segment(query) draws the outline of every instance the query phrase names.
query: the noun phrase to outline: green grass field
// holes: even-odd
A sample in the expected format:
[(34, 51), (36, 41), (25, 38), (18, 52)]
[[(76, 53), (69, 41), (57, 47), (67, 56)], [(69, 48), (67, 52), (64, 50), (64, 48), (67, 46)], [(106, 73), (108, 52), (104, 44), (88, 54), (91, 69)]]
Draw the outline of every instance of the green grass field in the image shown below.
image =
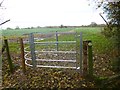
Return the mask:
[(45, 33), (56, 32), (56, 31), (60, 32), (64, 32), (72, 30), (81, 32), (86, 33), (86, 32), (89, 33), (94, 33), (95, 34), (100, 32), (101, 30), (101, 28), (99, 27), (83, 27), (79, 28), (41, 28), (27, 29), (20, 29), (6, 30), (0, 30), (0, 32), (2, 35), (3, 36), (20, 36), (24, 34), (34, 33), (38, 32), (41, 33)]
[[(99, 53), (105, 53), (109, 52), (112, 48), (113, 46), (113, 42), (107, 38), (106, 38), (100, 33), (103, 28), (101, 27), (81, 27), (79, 28), (47, 28), (31, 29), (27, 29), (11, 30), (4, 30), (2, 31), (2, 35), (9, 38), (16, 38), (22, 36), (24, 34), (34, 33), (38, 32), (40, 33), (44, 33), (57, 32), (55, 31), (62, 32), (70, 32), (72, 31), (77, 32), (78, 35), (81, 31), (83, 34), (83, 40), (91, 40), (93, 44), (93, 49)], [(62, 35), (64, 36), (59, 36), (59, 40), (72, 40), (72, 37), (74, 36), (68, 36)], [(17, 45), (14, 43), (10, 43), (13, 45), (13, 49), (11, 46), (11, 50), (12, 50), (16, 49), (14, 47)], [(52, 38), (51, 38), (48, 40), (56, 40)]]
[(24, 34), (35, 33), (37, 32), (42, 33), (46, 33), (58, 31), (60, 32), (67, 31), (74, 29), (75, 28), (37, 28), (33, 29), (18, 29), (14, 30), (16, 29), (12, 30), (2, 30), (2, 35), (5, 36), (12, 36), (10, 35), (15, 36), (20, 36)]

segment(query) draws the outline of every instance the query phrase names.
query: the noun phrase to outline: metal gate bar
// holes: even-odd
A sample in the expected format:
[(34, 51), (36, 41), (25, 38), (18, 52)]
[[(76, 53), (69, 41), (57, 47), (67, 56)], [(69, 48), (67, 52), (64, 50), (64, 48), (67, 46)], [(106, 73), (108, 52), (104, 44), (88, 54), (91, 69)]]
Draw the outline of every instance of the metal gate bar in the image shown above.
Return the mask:
[[(40, 67), (53, 68), (58, 68), (71, 69), (80, 69), (80, 67), (71, 67), (59, 66), (47, 66), (41, 65), (37, 65), (35, 66)], [(33, 67), (33, 65), (27, 63), (27, 59), (25, 62), (26, 65)]]
[[(76, 44), (76, 41), (58, 41), (58, 32), (56, 32), (56, 42), (34, 42), (34, 36), (32, 32), (31, 34), (30, 32), (29, 37), (30, 51), (27, 51), (26, 49), (28, 48), (25, 48), (25, 53), (26, 51), (27, 53), (25, 56), (26, 61), (25, 62), (26, 65), (36, 67), (34, 66), (40, 67), (44, 67), (59, 68), (65, 68), (80, 69), (81, 67), (81, 73), (82, 71), (82, 33), (80, 33), (80, 66), (76, 65), (75, 67), (71, 67), (59, 66), (50, 66), (40, 65), (36, 65), (36, 61), (45, 61), (52, 62), (50, 61), (55, 62), (78, 62), (76, 57), (76, 60), (54, 60), (48, 59), (50, 60), (46, 59), (36, 59), (36, 52), (49, 53), (76, 53), (77, 55), (77, 52), (75, 51), (58, 51), (58, 43), (63, 44)], [(35, 44), (41, 44), (39, 45), (46, 44), (56, 44), (57, 51), (35, 51)], [(32, 65), (27, 63), (28, 60), (32, 60)], [(27, 58), (27, 56), (30, 52), (31, 54), (31, 58)], [(77, 33), (73, 33), (71, 34), (75, 34)]]

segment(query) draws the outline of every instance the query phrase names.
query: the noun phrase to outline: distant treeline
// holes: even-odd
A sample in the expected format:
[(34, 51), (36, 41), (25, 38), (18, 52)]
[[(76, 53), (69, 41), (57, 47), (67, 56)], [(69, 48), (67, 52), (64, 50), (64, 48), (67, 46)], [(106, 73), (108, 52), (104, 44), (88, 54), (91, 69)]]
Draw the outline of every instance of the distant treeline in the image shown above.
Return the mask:
[[(21, 28), (17, 26), (15, 29), (29, 29), (42, 28), (74, 28), (87, 27), (102, 27), (107, 26), (105, 24), (101, 24), (91, 23), (90, 25), (86, 25), (78, 26), (67, 26), (63, 25), (57, 26), (49, 26), (39, 27), (41, 26), (33, 27)], [(12, 30), (13, 28), (8, 27), (7, 30)]]

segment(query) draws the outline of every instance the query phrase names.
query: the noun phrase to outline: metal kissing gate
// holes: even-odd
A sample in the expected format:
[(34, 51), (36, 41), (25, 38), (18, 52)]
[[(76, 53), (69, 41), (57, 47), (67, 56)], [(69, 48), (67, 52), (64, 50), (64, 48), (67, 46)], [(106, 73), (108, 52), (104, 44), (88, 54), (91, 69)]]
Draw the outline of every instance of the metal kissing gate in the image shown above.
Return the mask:
[[(30, 45), (30, 46), (25, 48), (25, 50), (24, 50), (26, 54), (25, 55), (25, 64), (29, 66), (36, 67), (41, 67), (58, 68), (63, 68), (78, 69), (82, 70), (82, 32), (80, 32), (80, 36), (79, 34), (78, 36), (76, 32), (58, 32), (56, 31), (55, 33), (43, 34), (37, 33), (38, 35), (31, 33), (29, 35), (29, 41), (24, 41), (25, 43), (29, 43)], [(34, 37), (37, 36), (37, 38)]]

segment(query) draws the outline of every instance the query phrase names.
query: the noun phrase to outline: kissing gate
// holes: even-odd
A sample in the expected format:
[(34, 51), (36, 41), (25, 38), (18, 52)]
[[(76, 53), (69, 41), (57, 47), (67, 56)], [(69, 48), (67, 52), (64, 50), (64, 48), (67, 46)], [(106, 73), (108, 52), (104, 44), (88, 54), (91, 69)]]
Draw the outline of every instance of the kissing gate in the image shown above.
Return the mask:
[(62, 68), (79, 69), (82, 73), (82, 47), (83, 49), (82, 40), (82, 31), (79, 36), (76, 32), (57, 32), (57, 31), (54, 33), (45, 34), (41, 33), (30, 33), (29, 35), (29, 39), (28, 41), (24, 41), (24, 43), (29, 43), (30, 46), (25, 48), (25, 64), (29, 66), (36, 67), (41, 67), (58, 68)]

